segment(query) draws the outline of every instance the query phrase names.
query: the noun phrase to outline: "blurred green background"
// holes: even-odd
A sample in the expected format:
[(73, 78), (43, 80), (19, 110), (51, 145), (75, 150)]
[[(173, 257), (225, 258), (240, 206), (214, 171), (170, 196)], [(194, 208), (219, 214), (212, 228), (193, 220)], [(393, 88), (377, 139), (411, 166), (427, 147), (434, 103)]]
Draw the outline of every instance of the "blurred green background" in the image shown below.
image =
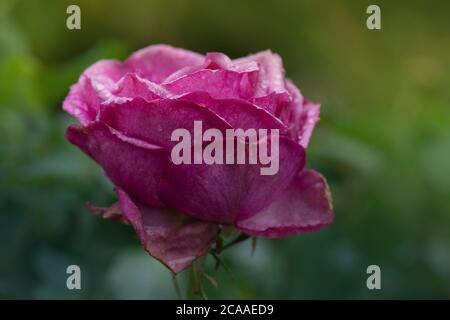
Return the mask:
[[(376, 1), (382, 11), (382, 31), (371, 31), (366, 28), (366, 7), (375, 2), (362, 0), (328, 1), (222, 1), (135, 1), (103, 0), (87, 1), (38, 0), (16, 1), (0, 0), (0, 298), (60, 299), (103, 298), (176, 298), (170, 273), (142, 250), (131, 227), (92, 217), (84, 206), (87, 201), (106, 206), (116, 199), (100, 168), (64, 139), (65, 128), (75, 121), (61, 111), (62, 100), (83, 69), (101, 58), (124, 58), (134, 50), (154, 43), (166, 43), (201, 52), (220, 51), (236, 57), (269, 48), (283, 56), (287, 73), (310, 99), (322, 103), (321, 121), (310, 144), (308, 166), (322, 171), (328, 179), (335, 199), (336, 223), (319, 233), (278, 240), (260, 240), (252, 257), (249, 243), (237, 245), (225, 253), (225, 260), (233, 271), (233, 277), (222, 269), (208, 272), (219, 281), (219, 289), (206, 285), (209, 298), (355, 298), (368, 299), (391, 298), (450, 298), (450, 1)], [(78, 264), (82, 271), (82, 291), (69, 291), (66, 287), (66, 266)], [(382, 273), (382, 290), (369, 291), (366, 287), (366, 267), (372, 264), (380, 265)], [(66, 9), (69, 4), (80, 5), (82, 30), (69, 31), (66, 27)]]

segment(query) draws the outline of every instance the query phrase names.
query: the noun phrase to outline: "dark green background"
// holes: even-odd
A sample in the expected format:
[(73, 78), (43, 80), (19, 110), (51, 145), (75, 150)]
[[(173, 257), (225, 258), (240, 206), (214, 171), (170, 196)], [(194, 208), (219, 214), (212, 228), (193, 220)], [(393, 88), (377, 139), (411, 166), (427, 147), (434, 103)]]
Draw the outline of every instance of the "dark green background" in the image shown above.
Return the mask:
[[(92, 217), (83, 205), (88, 201), (107, 206), (115, 200), (111, 184), (104, 178), (101, 168), (64, 140), (64, 130), (73, 120), (61, 111), (61, 101), (84, 68), (101, 58), (123, 58), (136, 49), (155, 43), (167, 43), (201, 52), (220, 51), (235, 57), (269, 48), (283, 56), (287, 73), (309, 98), (322, 104), (321, 121), (310, 144), (308, 166), (322, 171), (329, 180), (335, 201), (336, 223), (322, 232), (285, 239), (259, 241), (255, 255), (251, 257), (249, 243), (234, 247), (224, 255), (233, 272), (233, 277), (223, 270), (208, 272), (219, 281), (219, 289), (206, 285), (209, 298), (450, 298), (450, 1), (261, 1), (185, 1), (132, 1), (91, 0), (79, 1), (43, 0), (14, 1), (0, 0), (0, 294), (2, 298), (65, 299), (98, 298), (176, 298), (169, 273), (143, 251), (130, 227)], [(66, 290), (66, 266), (77, 263), (82, 268), (82, 291)], [(382, 291), (369, 291), (366, 287), (366, 267), (372, 264), (380, 265), (382, 273)], [(382, 31), (371, 31), (365, 27), (368, 4), (379, 4), (382, 11)], [(82, 31), (69, 31), (66, 27), (66, 9), (69, 4), (80, 4)]]

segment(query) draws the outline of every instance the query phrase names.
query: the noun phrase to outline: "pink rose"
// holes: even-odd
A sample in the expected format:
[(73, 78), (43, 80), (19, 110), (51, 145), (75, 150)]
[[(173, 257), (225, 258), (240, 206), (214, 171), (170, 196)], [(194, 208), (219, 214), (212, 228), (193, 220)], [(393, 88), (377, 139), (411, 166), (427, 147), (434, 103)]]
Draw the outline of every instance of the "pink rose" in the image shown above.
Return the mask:
[[(233, 60), (221, 53), (200, 54), (164, 45), (153, 45), (135, 52), (126, 61), (102, 60), (89, 67), (72, 87), (63, 104), (64, 109), (79, 120), (81, 126), (70, 126), (67, 131), (67, 138), (102, 166), (106, 174), (113, 183), (118, 196), (118, 204), (104, 210), (95, 209), (104, 217), (127, 222), (133, 226), (143, 246), (150, 254), (176, 273), (186, 268), (198, 257), (205, 254), (217, 237), (221, 225), (231, 225), (251, 236), (284, 237), (317, 230), (332, 223), (333, 217), (330, 194), (324, 177), (315, 171), (304, 168), (305, 151), (319, 116), (320, 106), (305, 99), (295, 85), (285, 78), (282, 60), (278, 55), (268, 51)], [(171, 150), (177, 143), (170, 138), (174, 130), (181, 128), (194, 135), (194, 121), (201, 121), (204, 130), (211, 128), (224, 132), (228, 129), (277, 129), (279, 133), (279, 170), (274, 175), (260, 175), (261, 164), (175, 164), (171, 159)]]

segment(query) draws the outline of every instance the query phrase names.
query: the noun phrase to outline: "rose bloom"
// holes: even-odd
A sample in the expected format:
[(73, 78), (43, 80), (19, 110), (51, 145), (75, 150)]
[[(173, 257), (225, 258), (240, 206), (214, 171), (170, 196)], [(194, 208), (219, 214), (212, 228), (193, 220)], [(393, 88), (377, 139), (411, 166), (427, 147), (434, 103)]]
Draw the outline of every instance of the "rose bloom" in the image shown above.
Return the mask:
[[(63, 109), (76, 118), (81, 124), (69, 126), (66, 138), (97, 162), (115, 186), (118, 202), (107, 208), (91, 207), (91, 211), (105, 217), (132, 224), (146, 251), (176, 274), (189, 266), (195, 259), (205, 254), (218, 236), (222, 226), (232, 226), (249, 235), (273, 238), (290, 236), (317, 230), (332, 223), (333, 217), (330, 193), (325, 178), (315, 170), (305, 169), (305, 151), (319, 116), (320, 106), (304, 98), (297, 87), (286, 78), (280, 56), (268, 51), (233, 60), (222, 53), (209, 53), (205, 55), (165, 45), (153, 45), (135, 52), (125, 61), (101, 60), (84, 71), (65, 99)], [(261, 164), (173, 164), (170, 156), (172, 147), (178, 143), (170, 140), (174, 129), (183, 128), (193, 134), (194, 121), (202, 121), (203, 129), (214, 128), (223, 132), (227, 129), (279, 129), (279, 171), (273, 175), (260, 175)]]

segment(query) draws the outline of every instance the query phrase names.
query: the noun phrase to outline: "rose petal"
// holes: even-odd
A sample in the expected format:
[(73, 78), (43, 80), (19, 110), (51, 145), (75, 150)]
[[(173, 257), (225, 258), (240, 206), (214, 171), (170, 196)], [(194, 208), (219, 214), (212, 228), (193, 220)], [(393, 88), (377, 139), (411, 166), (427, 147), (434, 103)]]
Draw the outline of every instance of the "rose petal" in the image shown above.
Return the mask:
[(205, 61), (202, 68), (209, 69), (221, 69), (233, 71), (241, 73), (245, 73), (254, 72), (259, 70), (258, 63), (254, 61), (243, 61), (239, 62), (233, 61), (226, 55), (222, 53), (218, 52), (210, 52), (206, 54)]
[(226, 55), (222, 53), (218, 52), (208, 52), (205, 57), (205, 61), (203, 65), (204, 68), (211, 69), (230, 69), (232, 66), (232, 62), (230, 58)]
[(250, 100), (254, 95), (256, 71), (248, 72), (239, 72), (221, 69), (203, 69), (198, 71), (184, 75), (170, 82), (167, 82), (163, 84), (166, 89), (175, 94), (182, 94), (199, 91), (206, 92), (214, 98), (219, 99), (233, 98)]
[(230, 127), (226, 122), (211, 111), (206, 108), (187, 101), (167, 100), (157, 100), (150, 102), (140, 98), (136, 98), (121, 104), (114, 104), (105, 105), (100, 114), (100, 120), (109, 126), (123, 133), (127, 136), (142, 140), (154, 144), (169, 148), (178, 143), (171, 140), (172, 132), (177, 129), (186, 129), (191, 133), (191, 137), (194, 137), (194, 121), (201, 121), (203, 129), (214, 128), (224, 131), (225, 129)]
[(282, 134), (287, 133), (287, 127), (278, 119), (264, 109), (246, 101), (234, 99), (213, 99), (210, 95), (205, 92), (195, 92), (184, 95), (178, 99), (183, 100), (187, 100), (206, 107), (214, 112), (229, 123), (234, 128), (240, 128), (244, 130), (251, 129), (258, 129), (262, 128), (267, 129), (279, 129)]
[(167, 45), (152, 45), (137, 51), (128, 58), (125, 63), (129, 68), (141, 77), (156, 83), (161, 83), (169, 76), (180, 69), (191, 66), (201, 65), (204, 60), (204, 56), (194, 52), (183, 49), (177, 48)]
[(175, 72), (165, 79), (164, 84), (170, 83), (182, 77), (199, 71), (205, 69), (210, 69), (215, 70), (220, 69), (232, 71), (239, 73), (252, 73), (251, 78), (256, 82), (256, 78), (258, 69), (258, 65), (255, 61), (250, 61), (242, 63), (233, 63), (231, 59), (223, 53), (217, 52), (210, 52), (206, 54), (205, 59), (202, 65), (198, 66), (191, 66), (183, 68)]
[(86, 77), (100, 81), (104, 81), (106, 83), (114, 83), (118, 81), (128, 70), (120, 61), (116, 60), (110, 60), (104, 59), (106, 60), (101, 60), (95, 63), (86, 69), (83, 73)]
[(127, 70), (119, 61), (113, 60), (101, 60), (85, 70), (80, 77), (78, 82), (72, 86), (68, 95), (63, 102), (63, 109), (79, 120), (81, 124), (86, 125), (95, 120), (101, 102), (110, 98), (116, 82), (125, 74)]
[(288, 138), (280, 137), (279, 142), (279, 171), (273, 175), (260, 175), (261, 164), (214, 164), (210, 165), (204, 164), (170, 164), (160, 184), (160, 199), (166, 203), (201, 220), (227, 224), (233, 223), (237, 219), (244, 219), (257, 213), (271, 202), (291, 181), (303, 166), (305, 160), (304, 149)]
[(233, 64), (243, 64), (252, 61), (256, 62), (259, 66), (258, 81), (255, 94), (256, 97), (266, 96), (272, 92), (281, 92), (285, 91), (284, 70), (281, 57), (277, 54), (275, 54), (269, 50), (261, 52), (249, 56), (233, 60)]
[(290, 81), (288, 79), (286, 82), (286, 87), (291, 97), (291, 101), (285, 108), (281, 109), (279, 117), (281, 121), (287, 125), (291, 129), (292, 136), (295, 140), (298, 139), (297, 133), (298, 135), (300, 119), (303, 108), (304, 99), (298, 88)]
[(209, 246), (216, 238), (218, 231), (218, 226), (210, 223), (195, 220), (187, 216), (166, 208), (153, 208), (134, 201), (124, 191), (117, 189), (120, 207), (125, 216), (133, 226), (143, 246), (148, 253), (168, 267), (173, 273), (178, 273), (191, 265), (195, 259), (207, 253)]
[(319, 120), (320, 112), (320, 104), (316, 104), (305, 99), (305, 102), (303, 106), (303, 110), (301, 115), (298, 135), (300, 140), (299, 143), (306, 149), (308, 145), (313, 132), (316, 125)]
[[(142, 78), (135, 74), (127, 73), (124, 77), (120, 79), (115, 88), (112, 92), (113, 97), (107, 101), (104, 102), (104, 104), (117, 103), (123, 103), (126, 101), (136, 97), (140, 97), (148, 101), (150, 101), (162, 98), (167, 98), (171, 96), (171, 94), (161, 86), (150, 81)], [(130, 98), (128, 99), (117, 99), (117, 97), (122, 98)]]
[(320, 110), (320, 105), (312, 102), (304, 98), (296, 86), (291, 82), (287, 80), (286, 86), (292, 97), (292, 102), (287, 105), (287, 107), (282, 109), (280, 113), (280, 119), (288, 126), (292, 138), (300, 143), (305, 148), (308, 146), (310, 138), (312, 134), (316, 124), (319, 120)]
[(246, 220), (237, 221), (237, 227), (245, 233), (255, 236), (263, 236), (273, 238), (291, 236), (301, 233), (315, 231), (333, 223), (333, 213), (331, 195), (325, 178), (316, 171), (305, 169), (293, 180), (291, 184), (273, 203), (256, 215)]
[(292, 100), (291, 95), (287, 92), (273, 92), (268, 95), (262, 97), (254, 98), (253, 101), (254, 104), (264, 109), (273, 115), (278, 117), (281, 112)]
[(159, 149), (155, 146), (128, 138), (116, 133), (101, 123), (94, 123), (84, 128), (72, 126), (67, 129), (67, 139), (72, 143), (76, 145), (101, 165), (112, 182), (119, 187), (125, 190), (136, 199), (148, 205), (160, 206), (161, 204), (157, 196), (157, 186), (162, 173), (168, 164), (168, 153), (163, 149)]

